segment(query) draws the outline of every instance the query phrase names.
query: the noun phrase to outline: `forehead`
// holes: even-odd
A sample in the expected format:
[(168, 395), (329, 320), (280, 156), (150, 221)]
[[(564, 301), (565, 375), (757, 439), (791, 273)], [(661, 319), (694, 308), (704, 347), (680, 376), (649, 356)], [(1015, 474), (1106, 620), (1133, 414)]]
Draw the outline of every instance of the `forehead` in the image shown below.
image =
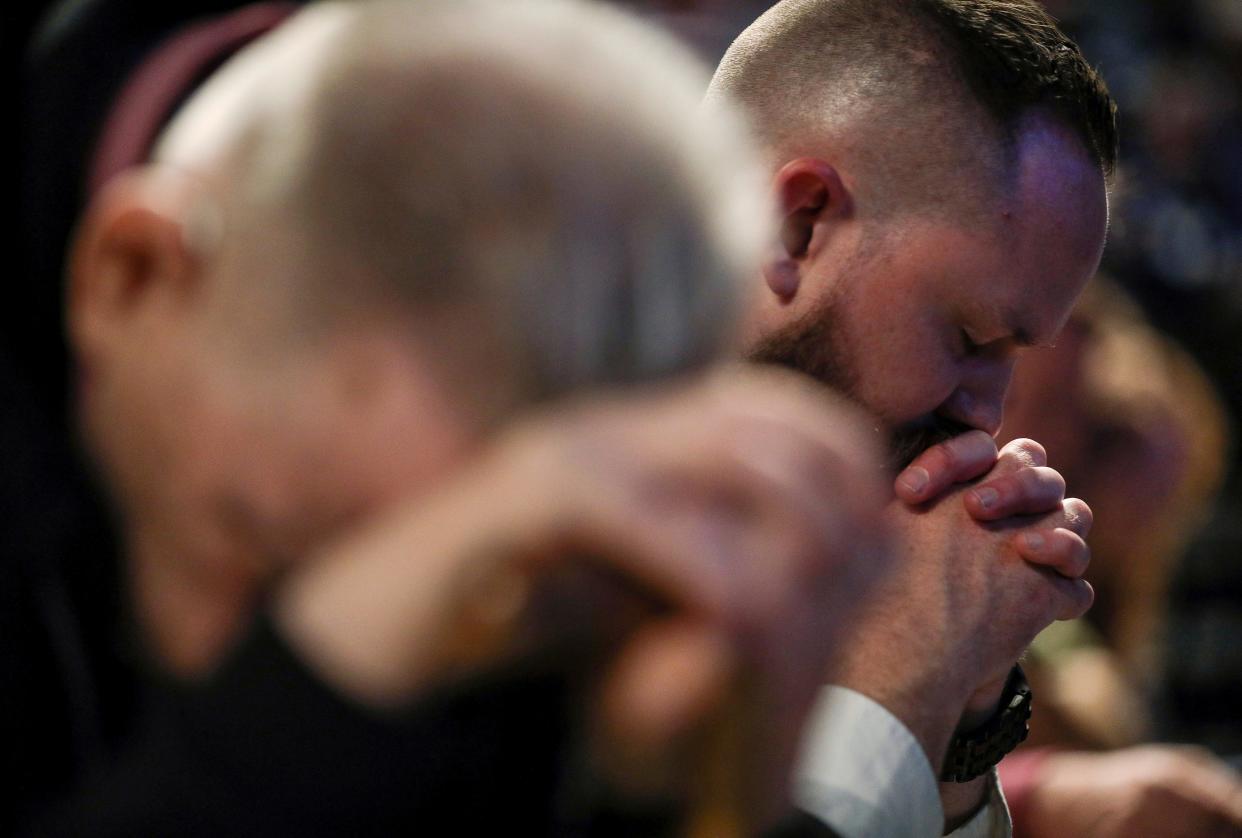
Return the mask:
[(1108, 208), (1105, 181), (1101, 170), (1088, 156), (1076, 134), (1053, 120), (1034, 114), (1018, 123), (1009, 176), (1001, 189), (980, 197), (978, 209), (968, 221), (948, 222), (923, 242), (930, 263), (940, 262), (938, 272), (948, 287), (937, 288), (968, 316), (988, 326), (1002, 326), (1022, 343), (1049, 343), (1064, 324), (1079, 293), (1098, 268), (1107, 228)]

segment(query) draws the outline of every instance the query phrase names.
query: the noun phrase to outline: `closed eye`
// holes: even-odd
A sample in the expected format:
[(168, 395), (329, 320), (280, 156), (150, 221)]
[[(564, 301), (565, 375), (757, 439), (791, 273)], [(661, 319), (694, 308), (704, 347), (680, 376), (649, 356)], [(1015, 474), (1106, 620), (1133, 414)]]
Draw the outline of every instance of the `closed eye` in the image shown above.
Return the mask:
[(983, 345), (976, 342), (965, 329), (960, 329), (959, 334), (962, 356), (973, 356), (978, 354), (983, 349)]

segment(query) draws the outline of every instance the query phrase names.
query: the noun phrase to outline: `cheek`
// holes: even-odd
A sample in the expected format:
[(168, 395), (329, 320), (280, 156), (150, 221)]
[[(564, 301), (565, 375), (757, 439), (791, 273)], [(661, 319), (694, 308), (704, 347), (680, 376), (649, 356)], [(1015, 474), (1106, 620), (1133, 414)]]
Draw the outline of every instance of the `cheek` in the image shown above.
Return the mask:
[(223, 459), (234, 447), (218, 422), (214, 421), (208, 398), (192, 364), (154, 363), (130, 366), (130, 376), (94, 386), (90, 399), (92, 445), (103, 467), (111, 489), (131, 523), (156, 526), (165, 531), (183, 528), (174, 522), (184, 516), (200, 515)]
[(936, 410), (951, 394), (958, 385), (958, 362), (945, 342), (943, 330), (926, 321), (926, 312), (911, 311), (904, 305), (891, 305), (877, 308), (848, 320), (858, 397), (871, 411), (889, 423), (898, 424), (922, 417)]
[(106, 370), (94, 370), (81, 393), (81, 410), (85, 434), (92, 454), (104, 474), (110, 491), (129, 513), (150, 503), (151, 486), (163, 463), (168, 460), (169, 447), (165, 426), (175, 405), (163, 404), (153, 391), (157, 381), (145, 363), (132, 361), (111, 364)]
[(877, 360), (872, 370), (862, 369), (865, 396), (864, 400), (874, 412), (889, 423), (898, 424), (925, 417), (940, 408), (955, 390), (956, 382), (951, 361), (930, 357), (925, 351), (908, 353)]

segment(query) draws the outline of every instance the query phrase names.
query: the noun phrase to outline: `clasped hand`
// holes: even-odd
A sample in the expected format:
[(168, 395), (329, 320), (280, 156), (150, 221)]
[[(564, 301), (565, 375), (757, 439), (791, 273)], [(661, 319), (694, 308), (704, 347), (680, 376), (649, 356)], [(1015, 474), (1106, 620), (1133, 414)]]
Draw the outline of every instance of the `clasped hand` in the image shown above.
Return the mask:
[[(1008, 670), (1036, 634), (1054, 620), (1076, 619), (1089, 608), (1095, 594), (1084, 577), (1091, 555), (1085, 540), (1092, 523), (1091, 509), (1081, 500), (1065, 497), (1066, 485), (1060, 473), (1048, 467), (1045, 448), (1030, 439), (1013, 440), (998, 451), (994, 440), (982, 431), (972, 431), (930, 448), (914, 460), (895, 480), (894, 490), (899, 503), (889, 517), (921, 516), (942, 518), (943, 534), (956, 542), (941, 556), (953, 564), (944, 566), (946, 583), (979, 598), (961, 608), (962, 628), (975, 636), (976, 688), (966, 705), (961, 727), (971, 727), (987, 718), (994, 710)], [(981, 587), (971, 574), (987, 573), (992, 584)], [(928, 525), (917, 528), (907, 522), (906, 529), (919, 529), (925, 540)], [(954, 509), (934, 512), (936, 505), (948, 505)]]

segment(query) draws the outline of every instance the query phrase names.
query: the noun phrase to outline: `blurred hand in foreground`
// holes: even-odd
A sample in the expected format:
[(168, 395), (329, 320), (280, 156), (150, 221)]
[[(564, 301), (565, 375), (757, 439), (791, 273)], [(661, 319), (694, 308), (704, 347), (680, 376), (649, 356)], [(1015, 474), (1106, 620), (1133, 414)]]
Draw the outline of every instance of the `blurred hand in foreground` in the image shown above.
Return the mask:
[(663, 795), (686, 782), (705, 725), (723, 719), (735, 725), (746, 752), (730, 782), (746, 795), (742, 820), (769, 823), (788, 807), (787, 785), (801, 728), (842, 628), (886, 564), (879, 513), (883, 496), (879, 459), (854, 412), (818, 387), (785, 372), (733, 370), (688, 387), (606, 398), (554, 408), (514, 426), (436, 494), (381, 516), (291, 577), (277, 596), (277, 620), (296, 648), (334, 685), (359, 701), (380, 706), (403, 703), (438, 683), (603, 639), (610, 650), (597, 679), (593, 715), (600, 770), (616, 785), (637, 795)]

